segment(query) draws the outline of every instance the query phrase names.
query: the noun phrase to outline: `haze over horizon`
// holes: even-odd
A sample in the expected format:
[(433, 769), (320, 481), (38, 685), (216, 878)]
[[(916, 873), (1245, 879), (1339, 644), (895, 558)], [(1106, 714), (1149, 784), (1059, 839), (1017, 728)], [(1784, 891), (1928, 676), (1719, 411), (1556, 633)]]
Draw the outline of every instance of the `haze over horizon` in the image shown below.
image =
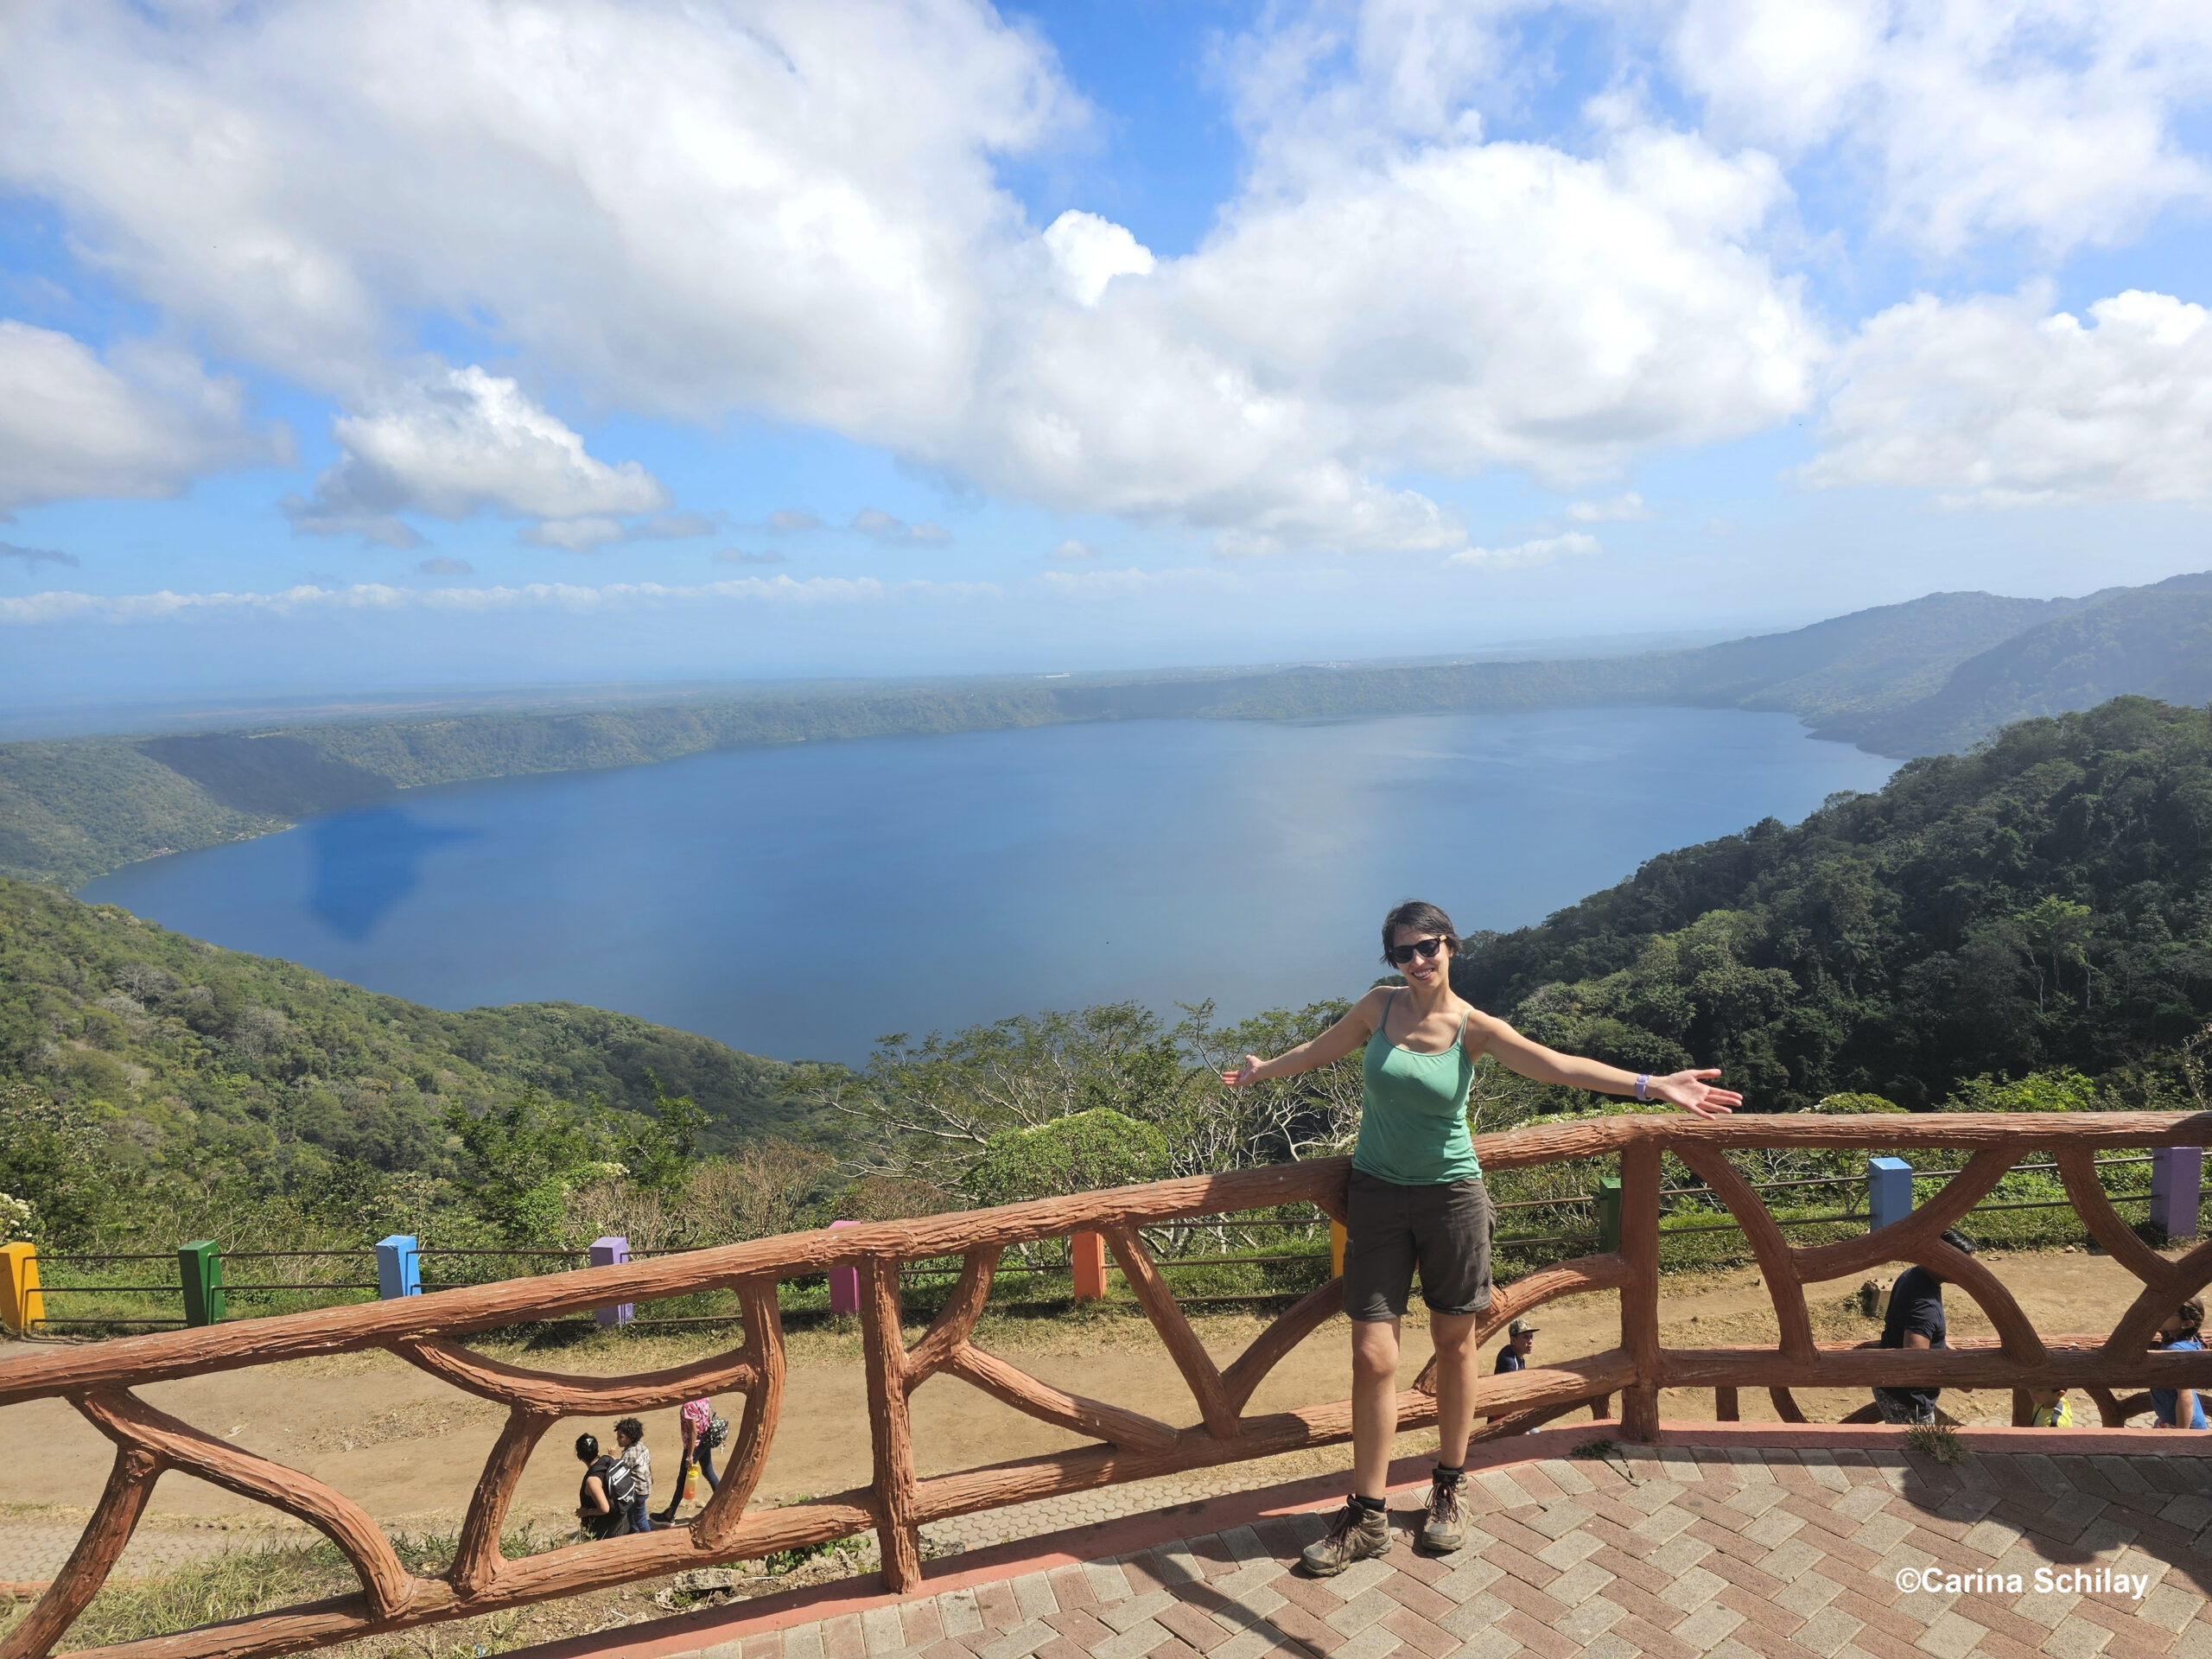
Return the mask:
[(12, 671), (0, 709), (474, 685), (948, 675), (1442, 655), (1525, 642), (1768, 632), (1945, 588), (2052, 598), (2201, 569), (2212, 468), (2212, 326), (2203, 305), (2212, 164), (2212, 10), (2051, 0), (1665, 0), (1655, 5), (1198, 4), (532, 3), (175, 5), (34, 0), (0, 16), (0, 644)]

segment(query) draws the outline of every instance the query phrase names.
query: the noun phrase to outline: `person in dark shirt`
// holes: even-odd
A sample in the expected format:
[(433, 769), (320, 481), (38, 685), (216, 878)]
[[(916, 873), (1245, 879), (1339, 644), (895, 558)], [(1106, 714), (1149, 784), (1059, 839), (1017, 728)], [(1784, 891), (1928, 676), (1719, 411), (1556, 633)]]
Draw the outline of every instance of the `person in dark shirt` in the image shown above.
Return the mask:
[[(1947, 1323), (1942, 1295), (1943, 1279), (1926, 1268), (1915, 1265), (1899, 1275), (1891, 1289), (1879, 1348), (1924, 1350), (1947, 1348)], [(1936, 1420), (1936, 1401), (1941, 1390), (1934, 1388), (1878, 1388), (1873, 1390), (1874, 1402), (1885, 1422), (1898, 1424), (1933, 1424)], [(1945, 1230), (1942, 1240), (1965, 1254), (1973, 1255), (1975, 1246), (1954, 1230)]]
[(1514, 1319), (1508, 1327), (1509, 1342), (1499, 1351), (1494, 1369), (1494, 1375), (1502, 1375), (1525, 1370), (1538, 1329), (1522, 1319)]
[(594, 1539), (620, 1536), (631, 1531), (627, 1509), (612, 1501), (607, 1482), (616, 1459), (601, 1454), (597, 1439), (590, 1433), (580, 1434), (575, 1444), (575, 1456), (587, 1466), (580, 1487), (580, 1503), (576, 1513), (586, 1534)]

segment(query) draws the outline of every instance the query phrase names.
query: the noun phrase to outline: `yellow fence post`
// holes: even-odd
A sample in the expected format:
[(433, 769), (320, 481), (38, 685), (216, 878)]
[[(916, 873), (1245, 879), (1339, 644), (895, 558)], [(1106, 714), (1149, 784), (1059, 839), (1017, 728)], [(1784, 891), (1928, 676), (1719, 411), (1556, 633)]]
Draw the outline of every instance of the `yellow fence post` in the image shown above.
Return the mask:
[(1332, 1277), (1342, 1277), (1344, 1268), (1344, 1258), (1348, 1239), (1348, 1230), (1343, 1224), (1332, 1221), (1330, 1228)]
[(40, 1287), (36, 1245), (28, 1242), (16, 1242), (0, 1248), (0, 1261), (4, 1261), (4, 1280), (0, 1281), (0, 1320), (13, 1335), (26, 1335), (31, 1325), (43, 1319), (43, 1300)]

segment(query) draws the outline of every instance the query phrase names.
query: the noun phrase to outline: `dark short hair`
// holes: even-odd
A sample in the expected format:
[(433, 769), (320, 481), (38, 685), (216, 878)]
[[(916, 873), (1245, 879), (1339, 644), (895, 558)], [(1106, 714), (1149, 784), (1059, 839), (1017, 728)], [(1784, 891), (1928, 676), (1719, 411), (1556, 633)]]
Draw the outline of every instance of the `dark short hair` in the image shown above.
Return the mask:
[(595, 1460), (600, 1454), (600, 1446), (595, 1436), (588, 1433), (579, 1434), (575, 1444), (575, 1453), (579, 1459), (588, 1463)]
[(614, 1431), (618, 1436), (626, 1435), (632, 1442), (642, 1443), (645, 1438), (645, 1430), (642, 1422), (635, 1417), (626, 1417), (618, 1421), (614, 1426)]
[(2181, 1303), (2176, 1312), (2175, 1317), (2180, 1320), (2185, 1331), (2193, 1332), (2201, 1331), (2204, 1319), (2204, 1306), (2201, 1299), (2192, 1298)]
[(1941, 1241), (1964, 1254), (1971, 1255), (1976, 1253), (1977, 1248), (1974, 1243), (1955, 1229), (1945, 1229), (1941, 1235)]
[(1419, 900), (1407, 900), (1392, 908), (1382, 921), (1382, 936), (1384, 964), (1395, 969), (1398, 965), (1391, 962), (1389, 954), (1395, 941), (1395, 933), (1403, 928), (1421, 934), (1439, 934), (1446, 939), (1450, 953), (1457, 955), (1462, 943), (1448, 915), (1434, 904)]

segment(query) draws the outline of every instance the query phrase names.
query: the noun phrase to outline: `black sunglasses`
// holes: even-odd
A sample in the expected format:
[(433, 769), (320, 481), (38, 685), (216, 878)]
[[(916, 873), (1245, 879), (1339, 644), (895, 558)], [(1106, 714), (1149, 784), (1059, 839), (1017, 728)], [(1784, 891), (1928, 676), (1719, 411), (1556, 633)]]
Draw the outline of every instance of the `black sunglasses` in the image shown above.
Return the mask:
[(1433, 959), (1446, 943), (1441, 937), (1419, 940), (1412, 944), (1391, 946), (1385, 954), (1391, 964), (1402, 966), (1408, 964), (1417, 957), (1425, 961)]

